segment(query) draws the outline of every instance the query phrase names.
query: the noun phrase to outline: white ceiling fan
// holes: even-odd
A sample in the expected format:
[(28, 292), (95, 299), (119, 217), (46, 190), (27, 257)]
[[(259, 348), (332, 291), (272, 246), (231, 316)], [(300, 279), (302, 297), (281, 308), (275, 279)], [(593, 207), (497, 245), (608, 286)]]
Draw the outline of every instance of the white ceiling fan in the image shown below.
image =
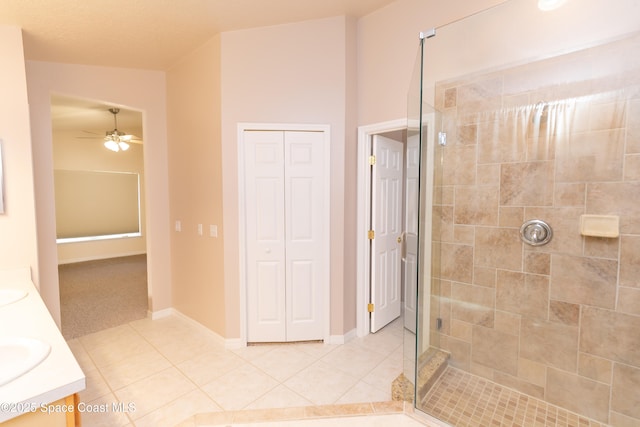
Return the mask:
[(133, 136), (120, 131), (117, 128), (117, 115), (121, 109), (117, 108), (110, 108), (109, 111), (113, 114), (114, 118), (114, 129), (111, 131), (106, 131), (104, 146), (108, 149), (115, 152), (128, 150), (130, 142)]
[[(104, 140), (104, 146), (108, 149), (115, 152), (121, 151), (125, 151), (130, 147), (130, 143), (136, 142), (141, 144), (142, 140), (134, 135), (118, 130), (117, 116), (121, 109), (114, 107), (107, 109), (113, 115), (114, 121), (114, 128), (105, 132), (103, 140)], [(96, 137), (100, 137), (100, 134), (86, 130), (81, 131), (94, 136), (88, 137), (77, 136), (77, 138), (88, 138), (95, 139)]]

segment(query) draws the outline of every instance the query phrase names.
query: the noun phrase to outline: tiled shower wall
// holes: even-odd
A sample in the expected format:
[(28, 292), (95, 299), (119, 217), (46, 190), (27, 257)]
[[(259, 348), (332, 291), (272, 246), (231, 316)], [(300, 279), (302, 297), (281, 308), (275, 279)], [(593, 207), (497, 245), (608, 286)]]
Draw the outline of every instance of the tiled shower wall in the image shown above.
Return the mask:
[[(441, 331), (432, 331), (432, 342), (451, 353), (452, 365), (613, 426), (640, 426), (640, 36), (581, 51), (493, 72), (439, 83), (436, 89), (436, 106), (442, 113), (448, 144), (436, 149), (436, 182), (434, 208), (434, 251), (432, 316), (444, 319)], [(580, 217), (584, 214), (619, 215), (619, 238), (585, 237), (580, 234)], [(545, 246), (533, 247), (522, 243), (518, 234), (522, 222), (539, 218), (553, 226), (553, 240)]]

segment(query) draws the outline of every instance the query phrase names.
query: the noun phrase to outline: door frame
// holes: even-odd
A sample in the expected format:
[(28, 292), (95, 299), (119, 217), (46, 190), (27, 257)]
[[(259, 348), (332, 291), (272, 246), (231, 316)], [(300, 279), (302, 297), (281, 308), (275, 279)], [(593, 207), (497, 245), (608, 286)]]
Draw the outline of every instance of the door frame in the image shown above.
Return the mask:
[[(266, 123), (248, 123), (242, 122), (237, 124), (238, 184), (238, 233), (239, 267), (240, 323), (240, 346), (246, 346), (248, 333), (247, 308), (247, 285), (246, 270), (247, 266), (246, 251), (246, 233), (245, 174), (244, 131), (293, 131), (322, 132), (324, 136), (324, 148), (323, 152), (324, 168), (324, 210), (323, 215), (324, 221), (323, 226), (326, 231), (326, 237), (323, 243), (323, 250), (328, 271), (331, 272), (330, 245), (330, 155), (330, 125)], [(323, 319), (324, 339), (325, 343), (330, 343), (330, 320), (331, 316), (330, 297), (330, 274), (327, 274), (323, 290)]]
[(356, 331), (358, 338), (370, 334), (370, 318), (367, 308), (370, 298), (370, 254), (369, 239), (367, 233), (369, 229), (369, 212), (371, 204), (371, 173), (368, 161), (372, 148), (372, 135), (407, 129), (407, 118), (367, 125), (358, 126), (357, 149), (357, 243), (356, 261), (357, 265), (356, 288)]

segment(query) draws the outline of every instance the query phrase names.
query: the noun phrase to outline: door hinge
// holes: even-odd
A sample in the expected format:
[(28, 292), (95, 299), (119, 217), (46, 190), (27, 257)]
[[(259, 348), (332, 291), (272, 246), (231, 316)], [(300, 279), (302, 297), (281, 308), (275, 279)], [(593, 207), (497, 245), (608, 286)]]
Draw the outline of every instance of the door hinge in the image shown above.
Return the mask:
[(439, 132), (438, 135), (438, 141), (440, 146), (446, 146), (447, 142), (447, 136), (446, 132)]
[(374, 311), (374, 304), (370, 303), (369, 303), (367, 308), (369, 313), (373, 313)]
[(436, 328), (437, 330), (441, 330), (443, 325), (443, 321), (442, 318), (437, 318), (436, 321)]
[(375, 238), (375, 234), (374, 230), (369, 230), (368, 233), (368, 238), (369, 240), (373, 240)]
[(373, 166), (374, 165), (376, 164), (376, 157), (377, 156), (374, 155), (370, 156), (368, 162), (369, 160), (369, 165)]

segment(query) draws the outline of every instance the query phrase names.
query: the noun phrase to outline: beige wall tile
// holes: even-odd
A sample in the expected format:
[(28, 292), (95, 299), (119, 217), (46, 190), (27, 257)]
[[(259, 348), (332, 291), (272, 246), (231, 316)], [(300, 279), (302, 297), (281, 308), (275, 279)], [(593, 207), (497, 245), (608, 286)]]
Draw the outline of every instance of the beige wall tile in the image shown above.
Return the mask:
[(549, 320), (553, 322), (557, 322), (572, 326), (579, 326), (580, 309), (580, 305), (576, 304), (568, 303), (562, 301), (550, 300), (549, 303)]
[(552, 366), (569, 371), (576, 371), (577, 365), (578, 339), (578, 328), (557, 323), (545, 322), (523, 318), (521, 324), (520, 356), (527, 359)]
[(553, 254), (552, 258), (551, 279), (551, 298), (578, 304), (586, 304), (606, 308), (615, 308), (617, 273), (618, 265), (617, 261), (595, 258), (590, 258)]
[(583, 376), (603, 383), (610, 384), (611, 382), (612, 368), (613, 363), (609, 360), (598, 357), (585, 353), (579, 352), (578, 373)]
[(552, 368), (548, 368), (547, 373), (547, 378), (546, 397), (549, 402), (584, 415), (602, 422), (608, 422), (609, 404), (609, 396), (610, 390), (609, 386), (566, 372)]
[(640, 288), (632, 288), (620, 287), (618, 291), (618, 296), (617, 311), (621, 312), (635, 315), (640, 316)]
[(495, 313), (494, 328), (498, 331), (506, 333), (512, 335), (519, 336), (520, 332), (520, 328), (521, 316), (517, 314), (510, 313), (498, 310), (496, 310)]
[(471, 283), (473, 270), (473, 246), (443, 243), (441, 246), (442, 268), (441, 274), (443, 278), (467, 283)]
[(612, 360), (636, 366), (640, 366), (640, 321), (640, 317), (592, 307), (584, 306), (582, 310), (580, 341), (580, 351)]
[(488, 98), (495, 98), (502, 95), (503, 83), (503, 77), (500, 75), (490, 75), (488, 76), (469, 83), (459, 86), (457, 93), (457, 106), (459, 106), (470, 103), (475, 103), (483, 101)]
[(594, 103), (590, 109), (590, 130), (601, 130), (621, 128), (625, 126), (626, 108), (626, 99), (625, 101), (621, 101), (602, 103)]
[(478, 164), (476, 167), (477, 177), (476, 175), (476, 180), (477, 185), (493, 185), (497, 186), (500, 182), (500, 164)]
[(469, 343), (471, 342), (472, 330), (472, 324), (458, 320), (454, 319), (451, 323), (451, 328), (450, 335), (453, 337)]
[(546, 384), (546, 365), (541, 363), (530, 360), (524, 358), (520, 358), (518, 366), (518, 377), (530, 383), (544, 388)]
[(500, 205), (513, 206), (548, 206), (552, 204), (554, 191), (553, 178), (554, 167), (552, 162), (541, 162), (537, 162), (515, 163), (503, 164), (501, 169), (500, 188)]
[(475, 230), (473, 226), (454, 225), (453, 232), (454, 233), (453, 238), (453, 242), (455, 243), (473, 245), (474, 241), (475, 234)]
[(474, 185), (476, 177), (476, 147), (473, 145), (453, 145), (444, 151), (442, 171), (442, 183), (445, 185)]
[(580, 235), (579, 228), (580, 215), (584, 214), (584, 207), (561, 207), (557, 208), (547, 207), (527, 207), (525, 210), (525, 219), (539, 219), (543, 220), (549, 224), (553, 231), (553, 238), (548, 244), (532, 249), (537, 251), (579, 255), (583, 255), (583, 237)]
[(477, 227), (475, 241), (475, 256), (474, 265), (485, 267), (493, 267), (519, 271), (522, 267), (522, 245), (519, 235), (519, 230), (515, 229), (486, 227)]
[(452, 108), (456, 106), (457, 104), (457, 88), (453, 87), (455, 88), (451, 88), (444, 90), (444, 108)]
[(453, 206), (441, 206), (434, 206), (432, 211), (433, 217), (433, 223), (434, 225), (432, 231), (434, 239), (444, 242), (454, 242), (453, 223)]
[(494, 381), (505, 386), (512, 388), (526, 394), (540, 399), (544, 399), (544, 388), (538, 385), (529, 382), (520, 378), (515, 377), (498, 371), (494, 371)]
[(452, 337), (448, 337), (448, 350), (451, 354), (449, 361), (450, 364), (455, 367), (469, 371), (470, 367), (471, 353), (471, 343), (466, 342)]
[(620, 257), (620, 274), (619, 281), (621, 286), (640, 288), (640, 236), (625, 236), (621, 236)]
[(640, 234), (640, 203), (638, 203), (638, 197), (640, 194), (640, 182), (628, 182), (626, 183), (593, 183), (588, 185), (587, 190), (587, 213), (592, 214), (616, 214), (620, 216), (620, 234)]
[(574, 134), (556, 145), (556, 179), (561, 182), (585, 182), (608, 181), (620, 181), (622, 177), (622, 167), (623, 163), (625, 132), (619, 129), (614, 130), (596, 131)]
[(484, 225), (490, 226), (498, 224), (498, 186), (481, 186), (463, 187), (456, 187), (455, 194), (455, 203), (454, 223), (459, 224)]
[(473, 145), (477, 144), (477, 124), (466, 124), (457, 127), (457, 134), (456, 143), (466, 145)]
[(640, 368), (620, 364), (616, 363), (614, 366), (613, 381), (611, 399), (611, 410), (637, 419), (640, 424)]
[(585, 183), (567, 183), (555, 182), (554, 202), (554, 206), (576, 206), (583, 207), (585, 203), (586, 185)]
[(497, 270), (497, 276), (496, 299), (496, 308), (500, 310), (519, 314), (526, 317), (543, 320), (547, 319), (549, 300), (549, 280), (548, 276), (527, 274), (503, 270)]
[(640, 126), (635, 128), (629, 128), (627, 131), (627, 136), (626, 153), (631, 154), (640, 153)]
[(499, 227), (509, 227), (520, 228), (524, 221), (524, 209), (521, 207), (507, 207), (501, 206), (499, 209)]
[(538, 274), (545, 275), (549, 275), (550, 273), (551, 257), (549, 253), (529, 251), (525, 250), (524, 261), (524, 271), (528, 273)]
[(497, 270), (494, 268), (490, 268), (474, 266), (473, 284), (488, 287), (495, 288), (496, 282)]
[(522, 124), (518, 129), (518, 121), (511, 117), (501, 120), (491, 120), (481, 123), (478, 128), (478, 164), (491, 163), (520, 162), (526, 160), (526, 138)]
[(493, 369), (513, 375), (517, 375), (518, 363), (518, 337), (488, 328), (477, 325), (473, 327), (472, 346), (473, 350), (472, 355), (472, 361)]
[(640, 154), (629, 154), (624, 156), (624, 181), (636, 181), (640, 180)]
[(492, 327), (494, 320), (495, 290), (492, 288), (470, 285), (459, 283), (453, 283), (451, 300), (452, 310), (452, 319), (461, 320), (470, 323)]
[(594, 257), (614, 259), (618, 260), (619, 250), (619, 239), (615, 238), (609, 238), (585, 236), (584, 239), (584, 255), (588, 257)]
[(610, 416), (609, 425), (616, 427), (638, 427), (640, 421), (636, 418), (629, 417), (625, 415), (618, 413), (614, 411), (610, 411)]

